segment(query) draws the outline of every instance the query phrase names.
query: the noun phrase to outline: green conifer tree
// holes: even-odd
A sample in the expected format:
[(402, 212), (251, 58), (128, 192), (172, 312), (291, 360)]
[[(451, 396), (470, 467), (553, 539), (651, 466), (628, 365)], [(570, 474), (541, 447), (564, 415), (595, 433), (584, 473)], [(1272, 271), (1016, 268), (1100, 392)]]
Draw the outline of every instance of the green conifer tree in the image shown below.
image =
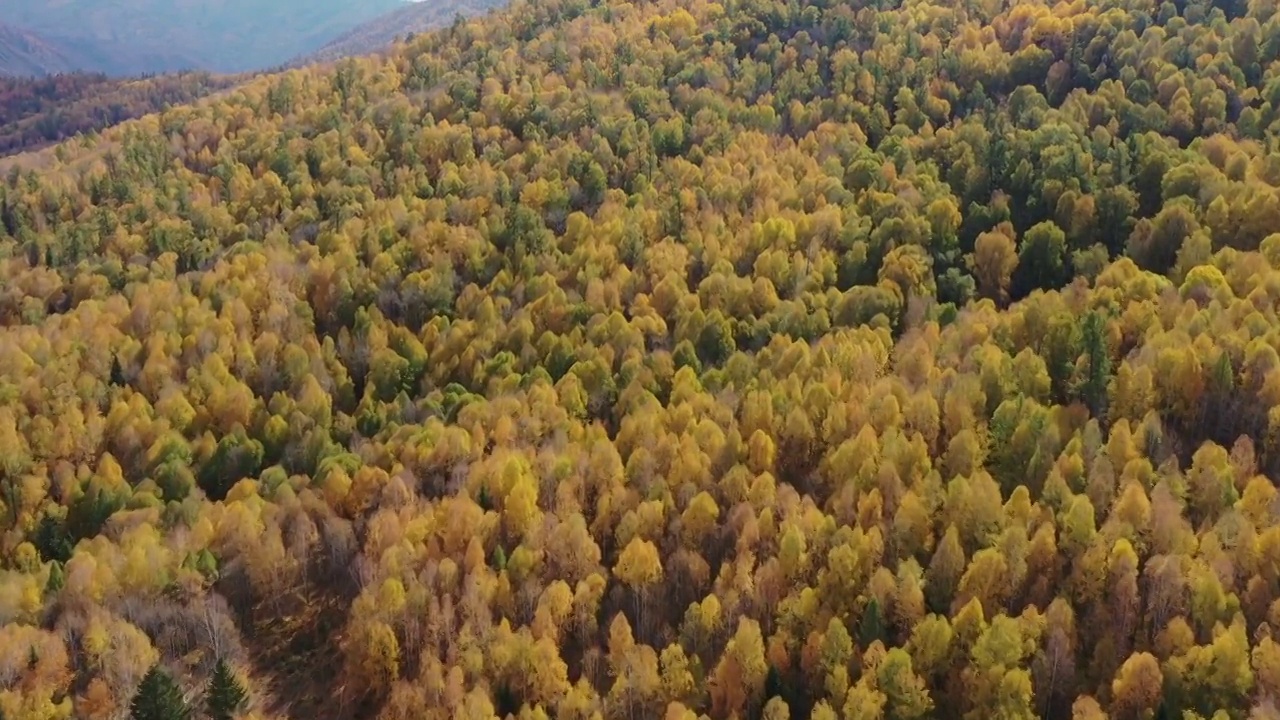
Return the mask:
[(214, 720), (231, 720), (243, 705), (247, 698), (247, 692), (234, 675), (230, 667), (223, 659), (219, 659), (209, 682), (206, 694), (206, 708), (208, 716)]
[(1105, 422), (1107, 407), (1107, 392), (1111, 377), (1111, 361), (1105, 338), (1105, 321), (1101, 315), (1096, 312), (1090, 312), (1084, 319), (1082, 331), (1084, 349), (1088, 360), (1088, 370), (1081, 391), (1083, 399), (1093, 416)]
[(190, 720), (192, 715), (191, 710), (183, 696), (181, 689), (169, 674), (157, 664), (151, 668), (143, 679), (131, 703), (129, 716), (134, 720)]
[(65, 573), (62, 564), (54, 560), (51, 564), (45, 587), (46, 595), (58, 593), (65, 585)]
[(884, 641), (884, 630), (879, 601), (872, 597), (867, 604), (859, 625), (859, 646), (864, 650), (877, 640)]
[(110, 375), (110, 381), (112, 385), (121, 386), (128, 384), (118, 357), (113, 357)]

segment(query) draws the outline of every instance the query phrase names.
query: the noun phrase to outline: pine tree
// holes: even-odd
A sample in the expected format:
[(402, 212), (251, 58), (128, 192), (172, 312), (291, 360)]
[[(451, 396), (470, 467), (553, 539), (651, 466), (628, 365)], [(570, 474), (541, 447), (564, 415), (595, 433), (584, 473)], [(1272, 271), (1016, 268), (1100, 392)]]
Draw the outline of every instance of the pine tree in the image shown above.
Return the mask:
[(73, 551), (73, 544), (65, 526), (65, 522), (49, 515), (45, 515), (37, 526), (33, 542), (43, 561), (65, 562), (70, 559)]
[(867, 604), (859, 625), (859, 646), (864, 650), (877, 640), (884, 641), (883, 622), (881, 616), (880, 604), (877, 599), (871, 598)]
[(65, 574), (62, 564), (57, 561), (53, 561), (50, 566), (49, 574), (45, 586), (45, 595), (57, 594), (65, 585)]
[(134, 720), (190, 720), (192, 714), (180, 688), (170, 675), (157, 664), (151, 668), (143, 679), (131, 703), (129, 716)]
[(1088, 360), (1088, 370), (1081, 392), (1082, 397), (1094, 417), (1105, 420), (1107, 408), (1107, 391), (1111, 378), (1111, 362), (1105, 338), (1105, 320), (1096, 312), (1091, 312), (1084, 319), (1082, 331), (1084, 349)]
[(110, 373), (110, 381), (112, 385), (121, 386), (128, 384), (118, 357), (113, 357), (112, 361), (112, 365)]
[(230, 667), (223, 659), (219, 659), (209, 682), (206, 694), (206, 707), (208, 716), (214, 720), (231, 720), (247, 699), (247, 692), (233, 674)]

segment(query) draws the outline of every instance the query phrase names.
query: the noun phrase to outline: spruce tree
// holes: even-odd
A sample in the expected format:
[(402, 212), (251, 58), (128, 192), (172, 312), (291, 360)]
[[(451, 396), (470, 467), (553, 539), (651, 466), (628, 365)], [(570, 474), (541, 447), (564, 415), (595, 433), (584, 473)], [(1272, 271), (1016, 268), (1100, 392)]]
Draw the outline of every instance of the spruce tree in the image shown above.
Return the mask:
[(1084, 350), (1088, 360), (1088, 370), (1081, 392), (1082, 398), (1093, 416), (1101, 421), (1105, 421), (1107, 406), (1107, 392), (1111, 377), (1111, 362), (1105, 338), (1105, 319), (1096, 312), (1090, 312), (1083, 321), (1082, 334)]
[(231, 720), (247, 698), (247, 692), (233, 674), (230, 667), (223, 659), (219, 659), (209, 682), (206, 694), (206, 708), (208, 716), (214, 720)]
[(118, 357), (113, 357), (110, 373), (110, 384), (121, 387), (128, 384)]
[(65, 585), (65, 573), (62, 564), (57, 561), (53, 561), (50, 566), (49, 574), (45, 586), (45, 595), (57, 594)]
[(859, 628), (859, 645), (864, 651), (876, 640), (884, 641), (883, 624), (879, 602), (875, 598), (871, 598), (864, 611)]
[(134, 720), (190, 720), (192, 714), (180, 688), (170, 675), (157, 664), (151, 668), (143, 679), (132, 701), (130, 708), (130, 717)]

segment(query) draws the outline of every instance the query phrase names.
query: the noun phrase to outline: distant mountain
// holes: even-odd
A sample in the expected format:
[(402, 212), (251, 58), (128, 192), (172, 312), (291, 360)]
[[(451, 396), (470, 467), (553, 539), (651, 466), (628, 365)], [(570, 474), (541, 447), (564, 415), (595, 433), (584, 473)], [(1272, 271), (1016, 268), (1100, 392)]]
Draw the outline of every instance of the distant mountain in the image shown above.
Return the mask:
[(383, 50), (408, 34), (422, 32), (448, 25), (458, 14), (467, 17), (482, 14), (487, 11), (505, 4), (505, 0), (423, 0), (409, 3), (390, 12), (360, 25), (344, 33), (317, 51), (302, 56), (294, 60), (290, 65), (303, 65), (336, 60), (344, 57), (370, 54)]
[(76, 63), (69, 55), (66, 48), (61, 47), (33, 32), (8, 24), (0, 23), (0, 76), (41, 76), (68, 71), (74, 68)]
[(196, 69), (228, 73), (278, 67), (295, 58), (315, 51), (353, 28), (404, 6), (404, 0), (158, 0), (3, 0), (6, 28), (0, 35), (0, 73), (11, 75), (36, 75), (69, 70), (89, 70), (120, 76)]

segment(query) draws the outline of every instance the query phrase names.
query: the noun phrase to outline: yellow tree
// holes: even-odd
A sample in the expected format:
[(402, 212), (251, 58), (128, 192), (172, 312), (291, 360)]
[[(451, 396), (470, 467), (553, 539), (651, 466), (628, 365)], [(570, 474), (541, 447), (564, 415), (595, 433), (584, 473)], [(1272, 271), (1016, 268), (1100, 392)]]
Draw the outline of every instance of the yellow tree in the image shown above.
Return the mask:
[(713, 712), (722, 717), (734, 714), (744, 715), (755, 712), (761, 701), (768, 667), (765, 656), (764, 643), (759, 624), (753, 619), (741, 618), (736, 632), (730, 639), (712, 675), (710, 686)]
[(1000, 303), (1006, 302), (1013, 275), (1018, 263), (1015, 233), (1011, 224), (1003, 223), (994, 230), (980, 234), (975, 242), (974, 250), (965, 260), (973, 272), (978, 284), (978, 289), (982, 296)]
[(1118, 720), (1147, 720), (1154, 716), (1160, 702), (1163, 689), (1163, 676), (1156, 658), (1149, 653), (1142, 652), (1131, 655), (1120, 668), (1111, 684), (1112, 698), (1111, 713)]
[(663, 579), (663, 568), (657, 548), (652, 542), (634, 536), (619, 555), (618, 560), (613, 569), (613, 574), (632, 591), (637, 624), (643, 634), (645, 626), (645, 609), (648, 607), (652, 590)]

